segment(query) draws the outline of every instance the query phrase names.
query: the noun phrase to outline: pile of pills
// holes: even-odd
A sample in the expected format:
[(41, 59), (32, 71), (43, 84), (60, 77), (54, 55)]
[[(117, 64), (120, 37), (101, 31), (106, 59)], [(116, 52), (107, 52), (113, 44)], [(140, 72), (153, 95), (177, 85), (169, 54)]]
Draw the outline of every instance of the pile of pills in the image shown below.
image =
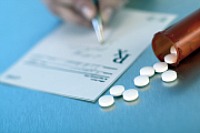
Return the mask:
[(164, 62), (158, 62), (156, 63), (152, 66), (147, 66), (140, 69), (140, 75), (135, 78), (134, 77), (134, 82), (135, 86), (139, 87), (143, 87), (149, 84), (150, 80), (148, 79), (153, 76), (154, 76), (155, 73), (160, 73), (162, 81), (167, 82), (172, 82), (176, 80), (177, 78), (177, 74), (176, 72), (172, 70), (168, 70), (168, 64), (173, 64), (177, 62), (177, 52), (175, 47), (173, 45), (170, 49), (170, 54), (167, 54), (164, 58)]
[[(177, 62), (177, 52), (175, 48), (175, 47), (172, 46), (170, 49), (170, 54), (167, 54), (164, 58), (164, 62), (158, 62), (156, 63), (152, 66), (147, 66), (140, 69), (140, 75), (134, 78), (133, 82), (136, 87), (143, 87), (147, 86), (150, 82), (150, 78), (154, 76), (157, 73), (161, 74), (161, 77), (162, 81), (166, 82), (166, 83), (175, 81), (177, 78), (177, 72), (176, 72), (173, 70), (168, 70), (168, 64), (173, 64)], [(138, 91), (135, 89), (133, 89), (125, 90), (125, 87), (121, 85), (117, 85), (110, 88), (110, 95), (107, 95), (100, 97), (99, 101), (99, 105), (102, 107), (108, 107), (113, 105), (115, 101), (114, 98), (114, 97), (118, 97), (123, 96), (123, 98), (124, 100), (129, 102), (138, 99), (139, 95)]]
[(138, 99), (139, 95), (138, 91), (135, 89), (133, 89), (125, 90), (125, 87), (121, 85), (116, 85), (110, 88), (110, 95), (105, 95), (99, 98), (99, 105), (102, 107), (108, 107), (112, 106), (115, 103), (114, 98), (114, 97), (118, 97), (123, 96), (123, 98), (124, 100), (129, 102), (132, 101), (136, 101), (134, 100)]
[(164, 57), (164, 61), (169, 64), (173, 64), (177, 62), (177, 56), (178, 52), (177, 52), (175, 47), (173, 45), (170, 49), (170, 54), (169, 54)]

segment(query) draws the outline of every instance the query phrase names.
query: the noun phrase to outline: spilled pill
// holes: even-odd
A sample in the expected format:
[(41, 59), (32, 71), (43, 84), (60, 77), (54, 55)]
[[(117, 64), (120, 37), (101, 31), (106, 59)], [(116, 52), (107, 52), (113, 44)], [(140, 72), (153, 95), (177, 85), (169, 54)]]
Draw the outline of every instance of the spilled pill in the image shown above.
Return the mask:
[(149, 76), (147, 77), (152, 77), (155, 73), (155, 72), (154, 68), (150, 66), (147, 66), (140, 69), (140, 75)]
[(170, 49), (170, 53), (172, 54), (176, 54), (177, 56), (178, 53), (175, 47), (173, 45)]
[(101, 97), (100, 96), (98, 103), (99, 101), (99, 105), (102, 107), (109, 107), (113, 105), (114, 104), (114, 100), (113, 96), (109, 95), (105, 95)]
[(160, 73), (164, 72), (168, 70), (168, 64), (165, 62), (157, 62), (159, 63), (155, 63), (153, 66), (154, 70), (156, 71), (154, 72)]
[(139, 94), (137, 90), (133, 89), (131, 89), (124, 91), (123, 96), (123, 98), (124, 100), (130, 102), (128, 101), (133, 101), (137, 99), (139, 96)]
[(148, 76), (140, 75), (142, 76), (138, 76), (134, 78), (134, 82), (135, 86), (139, 87), (143, 87), (149, 84), (150, 80), (149, 82), (149, 77)]
[(162, 81), (167, 82), (171, 82), (176, 80), (177, 78), (177, 72), (176, 72), (172, 70), (169, 70), (161, 74)]
[(175, 54), (168, 54), (164, 57), (164, 61), (169, 64), (173, 64), (177, 62), (177, 55)]
[(125, 87), (122, 85), (116, 85), (110, 88), (110, 94), (115, 97), (117, 97), (121, 96), (124, 91), (125, 91)]

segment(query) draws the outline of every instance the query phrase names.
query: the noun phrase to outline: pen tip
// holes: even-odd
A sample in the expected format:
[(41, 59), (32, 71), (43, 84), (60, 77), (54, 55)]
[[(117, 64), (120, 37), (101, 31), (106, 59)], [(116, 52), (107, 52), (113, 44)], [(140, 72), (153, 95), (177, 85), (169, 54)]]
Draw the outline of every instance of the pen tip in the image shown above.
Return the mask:
[(104, 44), (104, 40), (103, 39), (99, 41), (101, 43), (99, 44)]
[(104, 39), (102, 35), (101, 36), (100, 35), (98, 39), (100, 44), (104, 44)]

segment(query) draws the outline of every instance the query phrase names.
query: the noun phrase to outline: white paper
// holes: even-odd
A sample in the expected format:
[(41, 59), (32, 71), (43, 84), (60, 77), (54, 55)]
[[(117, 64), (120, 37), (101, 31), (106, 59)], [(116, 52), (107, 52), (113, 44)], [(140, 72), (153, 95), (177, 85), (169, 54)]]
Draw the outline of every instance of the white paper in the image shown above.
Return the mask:
[(120, 77), (120, 76), (133, 62), (144, 50), (151, 42), (153, 34), (166, 27), (175, 17), (175, 15), (140, 11), (136, 10), (123, 10), (116, 15), (110, 26), (105, 29), (105, 34), (106, 42), (104, 45), (100, 45), (93, 30), (68, 24), (63, 24), (54, 32), (40, 42), (18, 62), (8, 70), (1, 76), (1, 82), (9, 84), (46, 92), (83, 100), (94, 101), (105, 91), (106, 91), (113, 82)]

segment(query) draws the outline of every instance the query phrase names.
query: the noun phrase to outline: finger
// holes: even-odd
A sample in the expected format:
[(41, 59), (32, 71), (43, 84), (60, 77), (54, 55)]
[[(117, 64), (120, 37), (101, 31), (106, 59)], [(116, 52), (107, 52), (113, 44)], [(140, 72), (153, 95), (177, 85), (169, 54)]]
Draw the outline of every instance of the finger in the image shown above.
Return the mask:
[(100, 4), (100, 7), (102, 19), (105, 25), (106, 24), (107, 24), (111, 18), (114, 12), (120, 8), (125, 4), (127, 0), (108, 0), (110, 1), (106, 0), (102, 0)]
[(91, 0), (56, 0), (57, 4), (61, 4), (67, 6), (68, 6), (75, 9), (75, 10), (88, 20), (91, 20), (96, 14), (96, 8), (92, 2)]
[(128, 0), (101, 0), (100, 3), (101, 9), (103, 9), (107, 7), (110, 7), (114, 9), (118, 9), (122, 7), (124, 4), (128, 2)]
[(47, 5), (51, 5), (49, 4), (53, 1), (51, 0), (43, 0), (41, 1)]
[(57, 9), (54, 7), (57, 7), (56, 0), (42, 0), (52, 12), (54, 14), (58, 16), (60, 16), (56, 13), (58, 12), (54, 9)]
[(102, 10), (101, 9), (101, 14), (102, 20), (104, 25), (108, 23), (110, 20), (113, 14), (114, 10), (113, 8), (109, 7), (106, 8)]
[(57, 3), (58, 3), (66, 5), (73, 6), (76, 0), (53, 0)]
[(55, 9), (53, 9), (56, 13), (58, 15), (65, 21), (67, 22), (79, 24), (83, 25), (87, 27), (90, 27), (91, 25), (90, 21), (89, 21), (80, 15), (74, 10), (69, 8), (63, 7), (65, 6), (59, 6), (57, 5), (53, 7)]

